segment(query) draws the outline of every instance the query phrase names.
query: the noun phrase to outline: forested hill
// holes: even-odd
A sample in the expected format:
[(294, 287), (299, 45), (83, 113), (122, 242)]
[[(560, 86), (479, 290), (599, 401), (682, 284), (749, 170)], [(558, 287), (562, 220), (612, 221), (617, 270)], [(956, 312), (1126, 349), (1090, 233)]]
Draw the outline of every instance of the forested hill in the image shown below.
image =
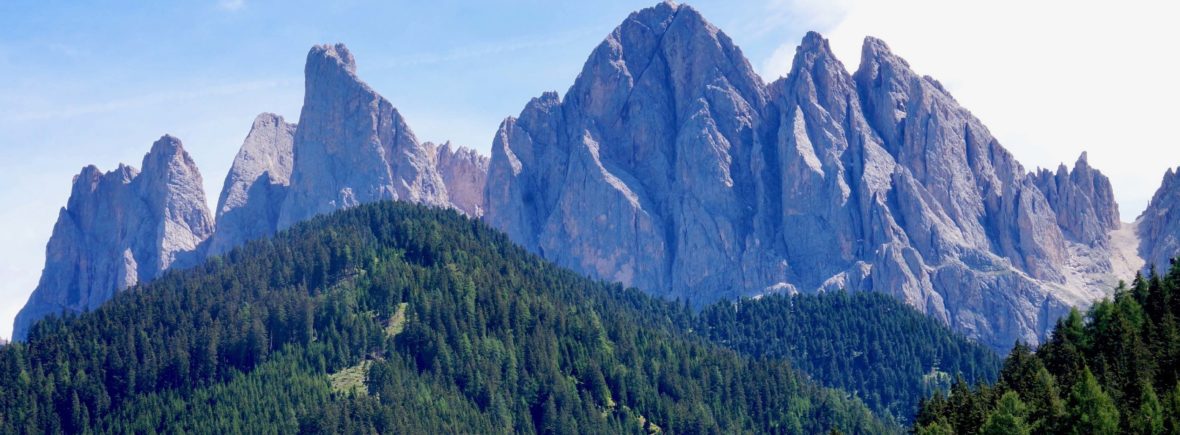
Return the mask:
[(969, 383), (994, 382), (1000, 369), (1000, 358), (989, 349), (966, 338), (890, 296), (874, 292), (831, 292), (815, 295), (777, 295), (745, 300), (736, 303), (724, 302), (707, 308), (699, 314), (696, 330), (712, 340), (754, 357), (788, 357), (796, 367), (827, 386), (840, 388), (855, 394), (880, 416), (891, 416), (903, 422), (912, 421), (921, 399), (949, 387), (953, 379), (962, 378)]
[(300, 224), (273, 239), (254, 242), (192, 270), (171, 272), (152, 283), (121, 294), (98, 310), (75, 317), (42, 321), (30, 331), (29, 340), (0, 348), (0, 432), (165, 432), (470, 433), (821, 432), (875, 433), (896, 431), (896, 427), (875, 418), (860, 402), (806, 380), (783, 360), (745, 357), (683, 330), (692, 315), (683, 305), (662, 302), (632, 290), (589, 280), (547, 263), (513, 245), (505, 236), (453, 212), (395, 203), (362, 206)]
[(1027, 346), (1017, 345), (1006, 359), (997, 384), (971, 387), (961, 383), (954, 386), (949, 396), (938, 395), (924, 404), (917, 419), (918, 433), (1044, 433), (1048, 434), (1067, 433), (1098, 434), (1131, 433), (1145, 434), (1180, 433), (1180, 279), (1180, 265), (1174, 264), (1165, 276), (1136, 277), (1130, 288), (1120, 285), (1113, 298), (1096, 303), (1084, 317), (1076, 309), (1057, 323), (1052, 338), (1033, 353)]

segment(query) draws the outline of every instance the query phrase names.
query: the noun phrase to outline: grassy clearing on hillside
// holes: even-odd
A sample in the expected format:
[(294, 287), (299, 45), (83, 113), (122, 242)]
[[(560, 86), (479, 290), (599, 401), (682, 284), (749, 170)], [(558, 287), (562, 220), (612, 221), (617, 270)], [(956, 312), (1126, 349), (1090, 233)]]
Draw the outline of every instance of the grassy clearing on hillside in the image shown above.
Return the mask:
[[(341, 393), (367, 395), (367, 389), (365, 383), (369, 369), (373, 361), (366, 359), (358, 364), (329, 375), (333, 391)], [(390, 318), (384, 331), (391, 338), (401, 333), (404, 329), (406, 321), (407, 303), (400, 303), (395, 312)]]
[(403, 302), (399, 304), (395, 312), (391, 317), (385, 330), (386, 334), (390, 337), (394, 337), (403, 331), (406, 323), (406, 315), (408, 303)]
[(357, 365), (346, 368), (336, 373), (328, 375), (333, 391), (345, 394), (352, 394), (367, 395), (368, 393), (365, 382), (369, 368), (372, 364), (372, 360), (365, 360)]

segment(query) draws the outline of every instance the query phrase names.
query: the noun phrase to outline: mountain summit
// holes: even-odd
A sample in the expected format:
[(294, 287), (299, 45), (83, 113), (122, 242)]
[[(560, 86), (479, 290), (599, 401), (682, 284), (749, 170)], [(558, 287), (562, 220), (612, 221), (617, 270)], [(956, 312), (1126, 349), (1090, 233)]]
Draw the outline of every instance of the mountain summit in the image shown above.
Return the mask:
[(316, 215), (359, 204), (381, 200), (402, 200), (441, 206), (449, 206), (446, 187), (426, 148), (420, 144), (397, 109), (357, 77), (354, 57), (343, 44), (315, 46), (308, 54), (305, 72), (305, 98), (293, 145), (294, 158), (288, 194), (279, 213), (278, 228), (283, 228)]
[(217, 230), (210, 245), (210, 254), (220, 255), (245, 242), (274, 234), (277, 228), (278, 214), (290, 183), (293, 155), (292, 146), (296, 125), (288, 123), (279, 115), (265, 113), (257, 116), (226, 177), (217, 207)]
[(1142, 242), (1139, 246), (1139, 254), (1146, 260), (1148, 267), (1154, 267), (1158, 273), (1165, 274), (1171, 266), (1171, 260), (1180, 254), (1180, 168), (1175, 170), (1170, 169), (1164, 174), (1160, 187), (1154, 195), (1147, 208), (1137, 220), (1135, 230)]
[(1007, 348), (1016, 340), (1036, 343), (1071, 304), (1083, 304), (1100, 296), (1113, 277), (1108, 233), (1119, 227), (1108, 180), (1082, 160), (1071, 176), (1048, 178), (1027, 172), (979, 121), (934, 80), (917, 74), (881, 40), (866, 38), (859, 70), (850, 75), (819, 34), (807, 33), (785, 78), (765, 85), (732, 41), (689, 6), (664, 3), (632, 14), (596, 48), (564, 98), (549, 92), (530, 102), (518, 117), (505, 120), (495, 138), (489, 170), (486, 220), (528, 248), (575, 270), (693, 303), (776, 292), (808, 292), (843, 288), (887, 292), (996, 348)]
[(33, 322), (47, 315), (65, 311), (76, 313), (93, 309), (112, 297), (116, 291), (153, 279), (169, 268), (194, 266), (204, 256), (204, 242), (212, 235), (214, 222), (207, 208), (200, 172), (178, 138), (166, 135), (155, 142), (143, 160), (141, 172), (132, 167), (121, 165), (115, 170), (104, 173), (94, 166), (87, 166), (75, 177), (67, 206), (61, 209), (46, 251), (46, 265), (39, 284), (15, 320), (14, 339), (23, 340)]
[[(47, 262), (39, 285), (16, 320), (14, 338), (23, 339), (32, 323), (47, 315), (93, 309), (127, 287), (152, 280), (169, 268), (194, 266), (208, 255), (221, 255), (250, 240), (271, 236), (278, 230), (317, 215), (368, 202), (400, 200), (454, 208), (473, 217), (482, 214), (487, 159), (466, 148), (419, 143), (396, 108), (357, 77), (354, 57), (343, 44), (313, 46), (307, 57), (305, 102), (298, 125), (287, 123), (281, 116), (265, 113), (257, 116), (227, 176), (216, 208), (216, 228), (206, 205), (200, 173), (178, 139), (166, 135), (154, 144), (143, 161), (143, 173), (125, 165), (105, 174), (91, 165), (76, 177), (68, 206), (62, 210), (47, 248)], [(456, 191), (453, 201), (447, 190)]]

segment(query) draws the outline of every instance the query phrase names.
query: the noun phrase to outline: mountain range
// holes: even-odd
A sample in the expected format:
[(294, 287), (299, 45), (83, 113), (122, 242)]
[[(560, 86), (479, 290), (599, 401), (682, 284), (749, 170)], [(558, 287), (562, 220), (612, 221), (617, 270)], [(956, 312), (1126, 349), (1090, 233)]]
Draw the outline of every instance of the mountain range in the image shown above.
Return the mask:
[(728, 298), (847, 289), (887, 293), (993, 348), (1008, 349), (1016, 340), (1037, 344), (1071, 306), (1085, 305), (1106, 295), (1116, 280), (1150, 264), (1163, 268), (1178, 251), (1180, 184), (1170, 170), (1147, 211), (1133, 224), (1121, 223), (1109, 180), (1082, 155), (1072, 168), (1028, 171), (937, 80), (917, 73), (881, 40), (866, 38), (858, 69), (850, 73), (818, 33), (805, 35), (787, 76), (766, 84), (732, 40), (689, 6), (665, 2), (630, 15), (595, 48), (567, 93), (545, 92), (495, 131), (490, 159), (466, 148), (420, 142), (396, 108), (358, 78), (354, 56), (342, 44), (314, 46), (306, 57), (304, 102), (297, 126), (272, 113), (257, 116), (233, 164), (213, 213), (207, 210), (199, 172), (178, 140), (167, 135), (151, 147), (139, 171), (127, 166), (105, 173), (91, 166), (82, 170), (54, 228), (41, 281), (16, 321), (14, 337), (22, 340), (33, 322), (52, 313), (91, 311), (120, 290), (155, 279), (169, 268), (184, 268), (317, 215), (370, 202), (396, 200), (456, 209), (498, 228), (526, 249), (578, 272), (698, 306)]

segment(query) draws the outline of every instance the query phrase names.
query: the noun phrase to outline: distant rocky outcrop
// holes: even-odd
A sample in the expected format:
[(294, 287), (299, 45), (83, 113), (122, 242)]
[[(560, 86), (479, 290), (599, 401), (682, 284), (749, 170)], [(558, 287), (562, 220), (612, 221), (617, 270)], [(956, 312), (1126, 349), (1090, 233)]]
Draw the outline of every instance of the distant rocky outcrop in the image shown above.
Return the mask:
[(1063, 163), (1054, 173), (1044, 168), (1036, 173), (1036, 184), (1043, 193), (1054, 211), (1059, 224), (1066, 234), (1074, 240), (1101, 243), (1106, 241), (1105, 235), (1120, 226), (1118, 207), (1114, 199), (1112, 186), (1108, 178), (1089, 166), (1087, 154), (1083, 153), (1076, 162), (1072, 171), (1068, 170)]
[(397, 109), (357, 77), (355, 59), (343, 44), (316, 46), (309, 52), (305, 69), (305, 97), (298, 127), (294, 135), (293, 150), (294, 154), (290, 185), (279, 215), (278, 228), (285, 228), (316, 215), (363, 203), (385, 200), (400, 200), (439, 206), (450, 206), (447, 189), (426, 148), (420, 144)]
[(424, 145), (433, 157), (433, 161), (446, 186), (449, 200), (453, 207), (469, 216), (478, 218), (484, 214), (484, 201), (489, 159), (474, 150), (464, 147), (453, 147), (449, 141), (439, 146), (427, 141)]
[(1136, 221), (1136, 231), (1140, 239), (1139, 254), (1147, 263), (1147, 267), (1155, 267), (1160, 274), (1169, 270), (1171, 260), (1180, 255), (1180, 168), (1175, 170), (1170, 169), (1166, 172), (1159, 188), (1154, 195), (1147, 208)]
[(219, 206), (219, 229), (210, 252), (221, 253), (245, 241), (270, 235), (276, 231), (313, 216), (362, 203), (384, 200), (402, 200), (438, 206), (449, 206), (473, 217), (481, 216), (487, 159), (464, 147), (453, 148), (449, 142), (439, 147), (430, 142), (420, 144), (396, 108), (357, 77), (355, 59), (343, 44), (313, 46), (308, 55), (305, 70), (305, 99), (299, 125), (287, 124), (274, 114), (263, 114), (257, 119), (227, 179), (222, 196), (227, 201)]
[(280, 208), (285, 200), (292, 170), (293, 156), (292, 146), (296, 125), (285, 122), (282, 117), (274, 114), (265, 113), (257, 116), (225, 179), (224, 185), (217, 204), (217, 230), (210, 244), (209, 253), (213, 255), (221, 254), (247, 241), (270, 236), (276, 232)]
[(344, 207), (381, 200), (402, 200), (456, 209), (474, 218), (482, 215), (488, 159), (467, 148), (419, 143), (395, 107), (357, 78), (354, 58), (343, 44), (314, 46), (307, 57), (305, 102), (298, 127), (269, 112), (257, 116), (226, 178), (216, 209), (216, 231), (206, 206), (200, 175), (178, 140), (167, 135), (155, 144), (144, 160), (144, 173), (123, 165), (106, 175), (90, 166), (77, 176), (68, 206), (62, 211), (47, 249), (47, 263), (39, 285), (16, 320), (14, 337), (23, 339), (31, 323), (47, 315), (95, 308), (122, 289), (153, 279), (168, 268), (192, 266), (209, 255), (220, 255), (248, 241), (266, 237), (299, 221)]
[(46, 265), (39, 284), (16, 318), (13, 338), (20, 340), (26, 336), (30, 325), (44, 316), (64, 312), (79, 312), (97, 307), (122, 289), (153, 279), (169, 268), (191, 266), (204, 258), (204, 243), (213, 233), (214, 221), (208, 210), (199, 171), (179, 140), (168, 135), (155, 142), (143, 160), (141, 172), (132, 167), (121, 165), (115, 170), (104, 173), (94, 166), (85, 167), (75, 178), (67, 206), (61, 210), (46, 250)]
[(788, 76), (765, 85), (732, 41), (690, 7), (666, 2), (631, 15), (596, 48), (564, 98), (548, 92), (528, 103), (518, 118), (505, 119), (494, 139), (488, 177), (485, 219), (528, 248), (574, 270), (699, 304), (722, 298), (843, 288), (887, 292), (998, 349), (1019, 340), (1036, 343), (1071, 304), (1085, 303), (1106, 289), (1075, 283), (1109, 282), (1110, 263), (1091, 265), (1110, 255), (1106, 241), (1119, 222), (1108, 180), (1082, 160), (1064, 179), (1028, 173), (971, 113), (961, 107), (937, 81), (917, 74), (881, 40), (866, 38), (859, 70), (850, 75), (818, 33), (805, 36)]
[(484, 184), (486, 180), (487, 158), (467, 148), (419, 142), (396, 109), (357, 77), (354, 58), (343, 44), (314, 46), (309, 53), (305, 70), (306, 94), (299, 125), (287, 124), (278, 115), (262, 114), (257, 118), (227, 178), (218, 207), (218, 230), (210, 249), (211, 254), (220, 254), (246, 241), (271, 235), (278, 230), (316, 215), (359, 204), (382, 200), (400, 200), (454, 208), (472, 217), (482, 216)]

